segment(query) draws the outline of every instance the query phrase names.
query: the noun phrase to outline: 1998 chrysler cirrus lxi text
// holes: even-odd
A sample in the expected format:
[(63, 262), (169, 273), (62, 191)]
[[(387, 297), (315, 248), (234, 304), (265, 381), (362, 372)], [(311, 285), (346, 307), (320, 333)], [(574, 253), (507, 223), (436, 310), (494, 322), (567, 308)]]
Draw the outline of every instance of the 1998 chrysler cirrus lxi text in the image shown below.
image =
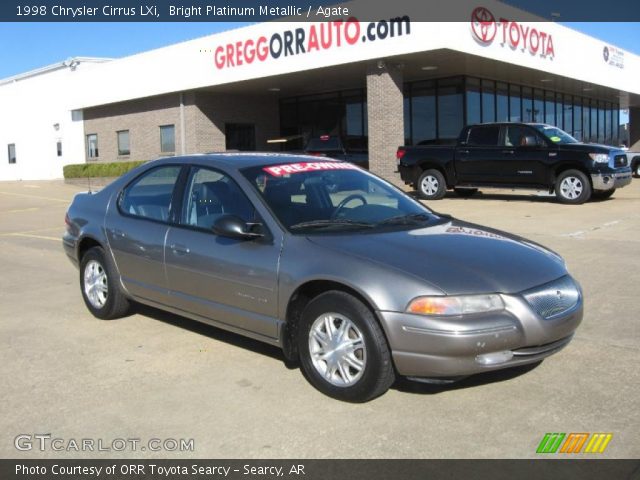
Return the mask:
[(141, 165), (95, 194), (77, 194), (68, 210), (63, 245), (68, 256), (80, 269), (80, 288), (87, 307), (97, 318), (108, 319), (126, 315), (131, 302), (143, 303), (279, 346), (289, 360), (298, 359), (307, 378), (319, 391), (343, 401), (362, 402), (383, 394), (399, 375), (426, 381), (446, 381), (472, 374), (536, 362), (562, 349), (571, 339), (583, 315), (582, 291), (558, 255), (539, 245), (513, 235), (467, 223), (433, 212), (385, 181), (349, 163), (311, 157), (277, 154), (210, 154), (161, 159)]

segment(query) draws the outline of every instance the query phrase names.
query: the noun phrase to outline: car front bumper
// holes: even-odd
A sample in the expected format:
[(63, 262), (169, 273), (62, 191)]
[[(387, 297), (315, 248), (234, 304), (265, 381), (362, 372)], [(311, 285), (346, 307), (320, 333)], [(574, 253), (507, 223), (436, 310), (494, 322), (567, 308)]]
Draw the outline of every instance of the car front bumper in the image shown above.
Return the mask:
[(439, 318), (395, 312), (379, 312), (389, 341), (396, 369), (400, 375), (419, 378), (457, 377), (533, 363), (543, 359), (557, 352), (569, 343), (583, 316), (583, 304), (582, 295), (574, 307), (558, 316), (545, 320), (532, 309), (523, 297), (516, 295), (502, 295), (506, 307), (504, 311), (470, 316)]
[(632, 174), (630, 169), (624, 169), (627, 171), (614, 173), (600, 173), (591, 175), (593, 190), (598, 191), (606, 191), (623, 187), (630, 184), (632, 180)]

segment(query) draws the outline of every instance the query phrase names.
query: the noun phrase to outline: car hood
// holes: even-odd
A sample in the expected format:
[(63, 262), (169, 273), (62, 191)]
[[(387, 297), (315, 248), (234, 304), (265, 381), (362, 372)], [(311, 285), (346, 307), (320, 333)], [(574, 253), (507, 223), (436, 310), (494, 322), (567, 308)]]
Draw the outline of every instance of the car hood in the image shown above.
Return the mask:
[(563, 150), (578, 151), (588, 153), (604, 153), (608, 154), (612, 153), (616, 154), (624, 154), (623, 150), (619, 148), (606, 145), (599, 144), (593, 143), (575, 143), (571, 144), (564, 144), (559, 147)]
[(316, 235), (307, 237), (310, 241), (323, 247), (400, 271), (423, 280), (449, 294), (492, 293), (490, 292), (515, 293), (555, 280), (567, 273), (564, 261), (555, 253), (535, 243), (507, 233), (456, 220), (452, 220), (432, 226), (405, 231), (397, 231), (351, 235)]

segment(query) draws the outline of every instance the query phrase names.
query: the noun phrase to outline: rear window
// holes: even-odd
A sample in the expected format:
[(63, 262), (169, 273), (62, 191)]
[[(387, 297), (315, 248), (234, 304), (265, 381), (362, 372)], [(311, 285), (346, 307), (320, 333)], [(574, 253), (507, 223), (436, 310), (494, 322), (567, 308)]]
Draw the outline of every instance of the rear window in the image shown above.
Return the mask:
[(467, 145), (480, 146), (497, 146), (498, 144), (500, 128), (499, 126), (481, 126), (477, 127), (474, 127), (470, 129), (467, 141)]

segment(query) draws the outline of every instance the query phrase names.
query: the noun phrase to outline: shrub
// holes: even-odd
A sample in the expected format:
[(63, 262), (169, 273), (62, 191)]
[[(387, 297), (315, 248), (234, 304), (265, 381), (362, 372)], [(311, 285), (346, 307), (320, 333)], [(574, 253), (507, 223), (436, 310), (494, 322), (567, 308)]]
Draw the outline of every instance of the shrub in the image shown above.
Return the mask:
[(69, 164), (63, 167), (63, 174), (65, 179), (95, 177), (118, 177), (138, 166), (144, 163), (143, 161), (129, 161), (127, 162), (95, 163)]

